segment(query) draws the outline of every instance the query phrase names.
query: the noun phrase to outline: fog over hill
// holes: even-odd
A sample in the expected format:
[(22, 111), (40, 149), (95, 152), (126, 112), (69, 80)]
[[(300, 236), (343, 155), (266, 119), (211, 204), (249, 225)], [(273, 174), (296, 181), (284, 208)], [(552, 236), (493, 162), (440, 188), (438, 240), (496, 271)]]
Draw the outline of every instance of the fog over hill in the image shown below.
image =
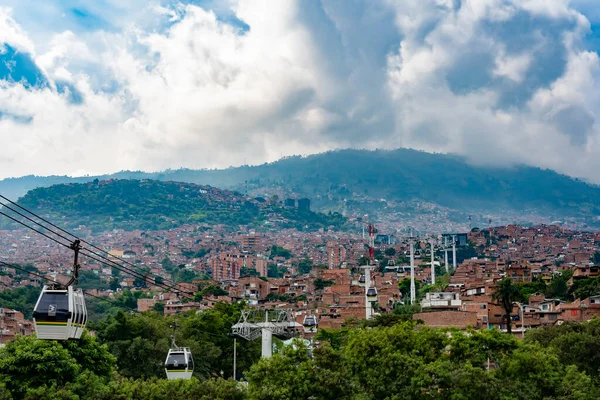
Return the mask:
[[(288, 157), (272, 163), (215, 170), (198, 170), (182, 169), (151, 173), (125, 171), (106, 176), (72, 178), (64, 176), (39, 177), (35, 176), (0, 180), (0, 193), (14, 199), (23, 195), (30, 189), (71, 182), (88, 182), (94, 179), (151, 179), (194, 183), (235, 190), (255, 196), (267, 196), (275, 194), (292, 197), (303, 196), (311, 198), (316, 209), (352, 212), (376, 209), (384, 214), (398, 212), (410, 205), (425, 203), (452, 211), (464, 214), (495, 215), (513, 213), (525, 215), (534, 214), (547, 219), (548, 223), (556, 219), (570, 219), (580, 226), (593, 227), (600, 212), (600, 187), (548, 170), (525, 166), (506, 168), (475, 167), (459, 156), (429, 153), (406, 149), (388, 151), (340, 150), (304, 157), (300, 156)], [(411, 213), (419, 213), (419, 209), (410, 206)]]

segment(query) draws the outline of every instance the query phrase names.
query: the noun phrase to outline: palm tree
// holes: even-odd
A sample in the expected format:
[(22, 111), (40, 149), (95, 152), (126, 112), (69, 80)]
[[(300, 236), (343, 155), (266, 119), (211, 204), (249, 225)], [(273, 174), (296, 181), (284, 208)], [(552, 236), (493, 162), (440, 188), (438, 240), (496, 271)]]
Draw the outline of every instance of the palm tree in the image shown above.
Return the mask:
[(507, 277), (498, 282), (495, 291), (492, 295), (492, 299), (501, 305), (504, 309), (507, 322), (507, 331), (510, 335), (512, 332), (512, 321), (511, 316), (514, 302), (522, 300), (523, 295), (519, 286), (514, 285), (511, 278)]

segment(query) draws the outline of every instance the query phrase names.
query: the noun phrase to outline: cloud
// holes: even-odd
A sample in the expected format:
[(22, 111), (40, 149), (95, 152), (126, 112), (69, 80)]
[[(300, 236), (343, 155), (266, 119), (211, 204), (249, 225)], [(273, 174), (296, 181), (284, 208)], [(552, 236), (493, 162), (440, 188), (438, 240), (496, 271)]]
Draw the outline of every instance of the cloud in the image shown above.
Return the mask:
[(134, 2), (126, 4), (114, 1), (78, 2), (76, 6), (47, 3), (48, 15), (64, 15), (63, 20), (44, 27), (33, 24), (35, 11), (15, 3), (12, 11), (0, 8), (0, 40), (28, 56), (48, 84), (27, 86), (15, 79), (0, 81), (0, 138), (12, 156), (0, 160), (0, 177), (28, 174), (98, 173), (127, 169), (157, 170), (182, 167), (219, 167), (276, 160), (282, 155), (312, 153), (341, 147), (382, 148), (405, 146), (431, 151), (459, 153), (478, 164), (506, 165), (523, 162), (600, 182), (597, 157), (600, 144), (598, 88), (599, 56), (585, 46), (592, 25), (568, 0), (411, 0), (376, 2), (353, 0), (293, 1), (203, 1), (198, 3)]

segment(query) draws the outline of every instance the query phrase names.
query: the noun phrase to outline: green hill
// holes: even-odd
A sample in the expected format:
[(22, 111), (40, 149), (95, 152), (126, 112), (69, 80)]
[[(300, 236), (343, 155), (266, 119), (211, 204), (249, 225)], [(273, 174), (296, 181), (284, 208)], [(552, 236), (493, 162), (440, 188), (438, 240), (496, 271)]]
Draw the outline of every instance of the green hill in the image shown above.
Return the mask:
[[(347, 220), (339, 214), (325, 214), (310, 212), (301, 212), (296, 208), (284, 208), (278, 203), (272, 203), (264, 199), (249, 199), (236, 192), (187, 183), (150, 180), (114, 180), (102, 181), (97, 180), (87, 183), (76, 183), (55, 185), (45, 188), (38, 188), (30, 191), (18, 201), (22, 206), (71, 228), (83, 225), (96, 231), (118, 228), (129, 230), (138, 229), (167, 229), (189, 223), (215, 225), (222, 224), (234, 229), (241, 225), (247, 225), (258, 228), (282, 228), (293, 227), (299, 229), (313, 230), (330, 227), (341, 228)], [(1, 221), (5, 227), (15, 227), (6, 218)]]
[[(256, 196), (267, 196), (274, 193), (311, 198), (316, 209), (329, 210), (340, 210), (344, 199), (350, 207), (363, 210), (381, 199), (388, 201), (405, 203), (401, 210), (418, 213), (420, 208), (412, 209), (408, 202), (426, 202), (462, 213), (481, 213), (485, 215), (532, 212), (552, 218), (576, 218), (594, 225), (600, 212), (600, 187), (548, 170), (524, 166), (505, 168), (478, 167), (469, 164), (461, 157), (443, 154), (433, 154), (406, 149), (388, 151), (340, 150), (304, 157), (296, 156), (257, 166), (247, 166), (217, 170), (169, 170), (158, 173), (124, 172), (100, 178), (105, 179), (113, 177), (188, 182), (246, 191)], [(25, 189), (52, 184), (58, 181), (78, 182), (90, 180), (94, 177), (75, 178), (61, 177), (29, 177), (0, 181), (0, 193), (14, 197), (22, 194)]]

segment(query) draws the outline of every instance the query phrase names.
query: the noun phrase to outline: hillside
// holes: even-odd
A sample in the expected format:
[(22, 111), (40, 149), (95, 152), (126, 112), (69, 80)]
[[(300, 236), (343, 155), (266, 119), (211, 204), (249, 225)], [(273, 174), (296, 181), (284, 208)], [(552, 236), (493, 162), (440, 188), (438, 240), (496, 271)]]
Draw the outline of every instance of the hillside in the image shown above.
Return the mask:
[[(464, 218), (464, 213), (494, 215), (537, 213), (550, 219), (575, 218), (583, 224), (594, 224), (600, 209), (600, 188), (549, 170), (523, 166), (503, 169), (471, 166), (462, 158), (454, 155), (434, 154), (405, 149), (388, 151), (342, 150), (304, 157), (289, 157), (272, 163), (219, 170), (168, 170), (160, 173), (120, 172), (114, 176), (121, 178), (146, 178), (196, 183), (246, 191), (256, 196), (265, 196), (273, 193), (311, 197), (316, 208), (327, 210), (340, 210), (345, 199), (349, 206), (364, 211), (381, 199), (402, 204), (390, 205), (392, 211), (421, 212), (409, 202), (425, 202), (461, 213), (457, 218)], [(0, 181), (0, 192), (16, 198), (27, 189), (39, 186), (47, 186), (59, 180), (78, 182), (94, 179), (90, 178), (46, 177), (30, 177)], [(113, 176), (105, 176), (99, 179), (106, 179)]]
[[(247, 199), (239, 193), (207, 186), (176, 182), (166, 182), (151, 180), (114, 180), (102, 181), (96, 180), (88, 183), (75, 183), (55, 185), (45, 188), (33, 189), (18, 201), (21, 205), (39, 214), (48, 215), (53, 221), (61, 221), (62, 225), (73, 228), (82, 225), (97, 231), (118, 228), (129, 230), (136, 229), (167, 229), (188, 223), (217, 225), (222, 224), (235, 229), (238, 225), (248, 225), (254, 227), (292, 227), (311, 230), (332, 226), (337, 229), (344, 225), (346, 219), (338, 214), (327, 215), (313, 212), (301, 212), (294, 208), (285, 208), (264, 200)], [(5, 219), (0, 221), (4, 227), (13, 226)]]

